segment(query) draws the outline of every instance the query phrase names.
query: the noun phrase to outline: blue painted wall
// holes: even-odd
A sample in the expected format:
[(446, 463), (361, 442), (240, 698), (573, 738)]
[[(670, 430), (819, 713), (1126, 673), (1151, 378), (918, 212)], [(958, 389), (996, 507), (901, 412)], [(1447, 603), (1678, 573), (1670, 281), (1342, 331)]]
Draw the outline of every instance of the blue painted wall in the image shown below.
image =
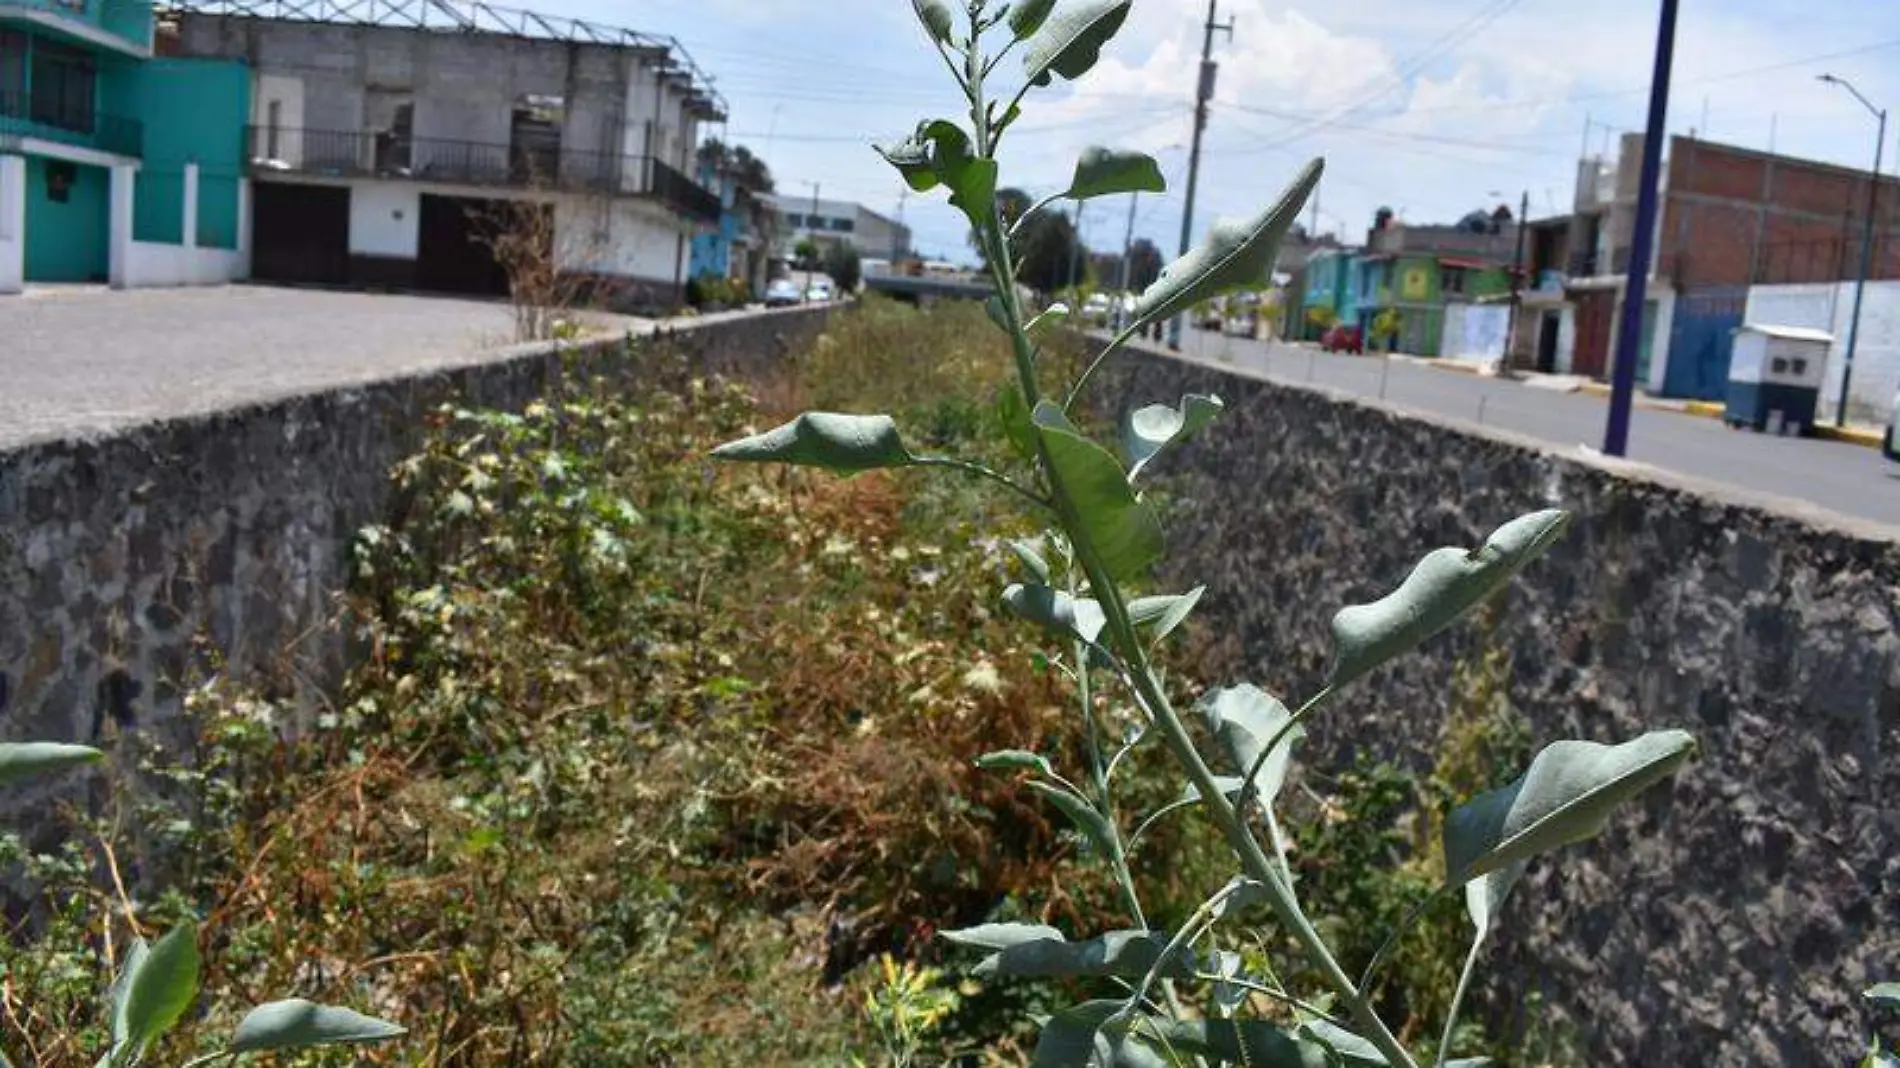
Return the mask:
[(109, 263), (109, 173), (102, 168), (72, 165), (73, 180), (62, 203), (49, 197), (47, 172), (60, 164), (30, 155), (26, 160), (25, 278), (37, 282), (106, 282)]
[(183, 243), (183, 165), (195, 161), (199, 166), (198, 241), (201, 245), (235, 248), (239, 210), (238, 183), (243, 173), (246, 125), (250, 112), (250, 69), (240, 61), (158, 58), (128, 68), (103, 81), (101, 91), (108, 107), (139, 120), (144, 126), (144, 162), (135, 187), (134, 239), (167, 243)]
[(730, 178), (717, 175), (712, 167), (700, 167), (697, 178), (701, 185), (716, 192), (720, 199), (722, 210), (717, 231), (694, 236), (691, 240), (688, 278), (697, 278), (710, 275), (724, 279), (730, 274), (731, 250), (737, 237), (740, 223), (737, 213), (733, 210), (736, 197), (734, 185)]

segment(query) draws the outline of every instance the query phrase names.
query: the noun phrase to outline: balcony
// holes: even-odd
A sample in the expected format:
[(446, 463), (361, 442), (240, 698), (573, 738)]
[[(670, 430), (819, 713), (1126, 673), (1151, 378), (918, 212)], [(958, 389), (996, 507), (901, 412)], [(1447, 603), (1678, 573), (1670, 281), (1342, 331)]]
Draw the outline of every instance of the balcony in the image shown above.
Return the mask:
[(0, 93), (0, 139), (30, 138), (136, 158), (143, 155), (143, 127), (139, 121), (95, 110), (77, 110), (52, 100), (21, 93)]
[(0, 0), (0, 20), (15, 19), (33, 23), (87, 43), (140, 56), (150, 56), (153, 37), (153, 9), (150, 0)]
[(614, 196), (650, 197), (687, 218), (710, 224), (720, 220), (720, 198), (661, 161), (648, 157), (443, 139), (406, 137), (387, 131), (330, 131), (252, 126), (249, 131), (249, 164), (255, 174), (291, 173), (340, 178), (378, 178), (508, 189)]

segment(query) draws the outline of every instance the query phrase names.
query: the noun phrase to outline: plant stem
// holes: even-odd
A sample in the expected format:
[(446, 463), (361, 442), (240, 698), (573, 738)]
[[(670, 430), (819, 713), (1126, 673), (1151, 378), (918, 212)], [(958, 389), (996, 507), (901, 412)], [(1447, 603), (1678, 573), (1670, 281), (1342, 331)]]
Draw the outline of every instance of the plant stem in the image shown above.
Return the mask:
[(1084, 718), (1086, 753), (1096, 794), (1095, 801), (1107, 825), (1110, 835), (1111, 854), (1109, 860), (1125, 905), (1137, 927), (1146, 931), (1147, 924), (1126, 858), (1126, 852), (1114, 814), (1109, 783), (1101, 755), (1100, 730), (1093, 708), (1093, 696), (1088, 665), (1089, 648), (1084, 642), (1078, 641), (1073, 644), (1077, 673), (1078, 690)]
[(1044, 509), (1052, 507), (1049, 501), (1033, 491), (1018, 484), (1002, 474), (980, 464), (952, 457), (938, 456), (920, 456), (913, 459), (913, 466), (946, 468), (960, 471), (990, 480), (1014, 492), (1030, 503)]
[(1197, 972), (1194, 977), (1200, 981), (1226, 983), (1259, 993), (1337, 1026), (1341, 1026), (1338, 1020), (1325, 1010), (1277, 988), (1239, 977), (1222, 976), (1214, 973)]
[(1051, 464), (1047, 472), (1058, 513), (1072, 533), (1076, 552), (1107, 619), (1112, 645), (1121, 648), (1140, 700), (1162, 730), (1164, 740), (1203, 797), (1208, 812), (1241, 861), (1244, 873), (1264, 885), (1272, 910), (1348, 1009), (1359, 1027), (1395, 1068), (1417, 1068), (1416, 1063), (1353, 983), (1299, 907), (1288, 884), (1228, 801), (1155, 677), (1128, 613), (1121, 591), (1104, 569), (1093, 546), (1077, 534), (1083, 527), (1065, 486)]
[(1475, 936), (1461, 973), (1448, 1014), (1435, 1063), (1435, 1068), (1442, 1068), (1448, 1058), (1461, 1005), (1467, 991), (1469, 982), (1475, 971), (1485, 940), (1485, 933), (1481, 931)]

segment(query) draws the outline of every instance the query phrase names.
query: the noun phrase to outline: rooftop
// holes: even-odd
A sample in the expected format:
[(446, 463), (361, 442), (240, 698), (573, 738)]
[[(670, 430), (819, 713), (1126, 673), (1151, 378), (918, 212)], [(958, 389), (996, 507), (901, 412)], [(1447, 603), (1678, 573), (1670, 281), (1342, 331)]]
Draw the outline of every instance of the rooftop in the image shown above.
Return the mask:
[(652, 50), (689, 83), (706, 118), (719, 119), (727, 114), (727, 103), (714, 87), (714, 77), (699, 66), (675, 37), (488, 4), (482, 0), (158, 0), (157, 13), (161, 19), (187, 14), (391, 28), (465, 34), (481, 33), (522, 38)]

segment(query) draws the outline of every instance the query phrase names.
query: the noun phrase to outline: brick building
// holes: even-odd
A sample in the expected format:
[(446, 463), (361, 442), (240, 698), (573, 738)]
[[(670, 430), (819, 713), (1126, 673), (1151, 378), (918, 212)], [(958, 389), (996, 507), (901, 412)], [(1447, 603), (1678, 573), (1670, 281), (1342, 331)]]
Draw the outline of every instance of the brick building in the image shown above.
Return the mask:
[[(1741, 324), (1750, 285), (1831, 282), (1852, 278), (1859, 268), (1870, 177), (1867, 171), (1677, 136), (1667, 144), (1651, 283), (1638, 376), (1652, 391), (1670, 396), (1719, 397), (1726, 381), (1731, 331)], [(1571, 253), (1566, 289), (1574, 309), (1575, 341), (1570, 370), (1599, 377), (1608, 375), (1624, 276), (1628, 264), (1640, 178), (1642, 134), (1625, 134), (1615, 160), (1595, 158), (1581, 162), (1568, 243)], [(1876, 214), (1872, 279), (1900, 278), (1900, 179), (1882, 178)]]

